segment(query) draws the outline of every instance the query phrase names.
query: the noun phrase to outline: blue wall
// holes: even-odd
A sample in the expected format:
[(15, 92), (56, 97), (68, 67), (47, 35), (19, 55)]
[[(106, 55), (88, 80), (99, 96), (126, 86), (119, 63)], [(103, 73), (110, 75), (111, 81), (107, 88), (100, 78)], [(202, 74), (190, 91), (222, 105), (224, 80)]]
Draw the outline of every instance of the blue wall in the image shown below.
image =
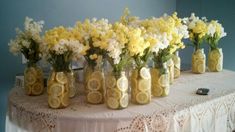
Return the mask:
[(112, 21), (118, 20), (122, 12), (125, 7), (129, 7), (129, 8), (133, 15), (141, 16), (139, 17), (143, 18), (153, 16), (159, 16), (166, 12), (171, 14), (176, 8), (176, 0), (150, 0), (146, 1), (140, 0), (124, 0), (120, 1), (104, 0), (39, 0), (35, 1), (31, 0), (22, 0), (18, 1), (12, 0), (2, 0), (0, 6), (0, 59), (1, 63), (0, 68), (0, 106), (1, 104), (0, 113), (0, 131), (4, 131), (5, 111), (6, 111), (7, 97), (9, 90), (13, 85), (14, 78), (16, 73), (22, 72), (24, 67), (21, 63), (21, 58), (13, 56), (8, 52), (8, 48), (7, 44), (9, 40), (15, 36), (15, 27), (22, 27), (24, 20), (25, 16), (31, 17), (37, 20), (45, 20), (45, 29), (51, 28), (51, 27), (59, 25), (71, 26), (78, 20), (83, 20), (86, 18), (90, 18), (94, 17), (101, 18), (105, 17)]
[[(233, 0), (177, 0), (176, 7), (177, 13), (178, 11), (179, 16), (183, 17), (187, 17), (192, 13), (190, 12), (195, 12), (199, 17), (206, 16), (209, 20), (213, 19), (217, 19), (224, 26), (226, 33), (227, 31), (227, 35), (226, 37), (221, 39), (219, 47), (223, 48), (224, 58), (224, 68), (232, 70), (235, 70), (235, 55), (234, 51), (235, 47), (234, 41), (235, 43), (235, 25), (234, 27), (235, 21), (235, 1)], [(193, 49), (194, 48), (190, 47), (182, 51), (181, 54), (182, 59), (184, 64), (191, 64), (191, 56)], [(208, 52), (208, 46), (204, 45), (206, 52), (207, 54)]]

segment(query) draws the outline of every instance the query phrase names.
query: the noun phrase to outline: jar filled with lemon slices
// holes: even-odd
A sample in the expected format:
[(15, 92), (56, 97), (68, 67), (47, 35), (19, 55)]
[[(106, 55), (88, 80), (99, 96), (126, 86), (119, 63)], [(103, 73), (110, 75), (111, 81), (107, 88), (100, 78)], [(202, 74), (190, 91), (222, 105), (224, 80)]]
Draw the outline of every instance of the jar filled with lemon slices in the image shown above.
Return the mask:
[(169, 70), (169, 80), (170, 84), (173, 84), (174, 78), (174, 63), (172, 59), (172, 58), (167, 61), (167, 66)]
[(106, 103), (108, 107), (108, 108), (113, 109), (123, 109), (127, 107), (129, 103), (128, 88), (128, 80), (126, 76), (126, 72), (124, 71), (120, 72), (122, 73), (109, 72), (106, 74), (108, 74), (105, 79), (106, 93)]
[(67, 71), (57, 71), (53, 70), (50, 75), (48, 79), (47, 85), (48, 99), (48, 103), (50, 108), (58, 109), (60, 108), (64, 108), (68, 106), (69, 104), (69, 80), (67, 75)]
[(208, 67), (209, 71), (213, 72), (217, 72), (222, 71), (223, 67), (223, 53), (221, 48), (216, 48), (214, 49), (212, 51), (212, 48), (209, 52), (208, 57)]
[(193, 53), (192, 58), (192, 72), (195, 73), (200, 74), (205, 73), (206, 67), (206, 63), (205, 65), (206, 59), (206, 55), (205, 57), (204, 49), (198, 49)]
[(104, 103), (104, 76), (103, 65), (100, 61), (100, 63), (98, 63), (94, 66), (89, 65), (85, 66), (84, 74), (85, 80), (84, 84), (85, 86), (86, 99), (88, 103), (95, 104), (100, 104)]
[(145, 67), (140, 68), (142, 69), (137, 69), (137, 68), (132, 70), (131, 75), (131, 79), (130, 77), (131, 83), (131, 99), (132, 103), (139, 104), (146, 104), (150, 103), (151, 99), (151, 76), (149, 68)]
[(173, 54), (172, 59), (174, 63), (174, 78), (178, 78), (180, 76), (181, 64), (181, 58), (179, 56), (179, 52), (177, 51)]
[(32, 96), (41, 95), (43, 93), (44, 89), (44, 80), (43, 73), (42, 69), (35, 64), (30, 65), (28, 64), (29, 65), (25, 68), (24, 75), (24, 85), (25, 93), (28, 95)]
[(151, 86), (152, 94), (154, 97), (158, 97), (165, 96), (169, 95), (170, 90), (169, 75), (169, 68), (168, 68), (166, 63), (157, 63), (159, 64), (155, 64), (155, 67), (151, 69), (151, 80), (152, 84)]

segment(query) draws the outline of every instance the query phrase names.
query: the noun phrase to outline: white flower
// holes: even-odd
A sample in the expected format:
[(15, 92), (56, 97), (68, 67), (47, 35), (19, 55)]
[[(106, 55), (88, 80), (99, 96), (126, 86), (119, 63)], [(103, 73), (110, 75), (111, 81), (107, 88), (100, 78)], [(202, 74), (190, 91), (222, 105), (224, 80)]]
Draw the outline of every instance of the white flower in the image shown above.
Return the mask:
[(181, 25), (183, 26), (179, 26), (177, 29), (177, 33), (183, 36), (184, 39), (189, 38), (189, 36), (188, 27), (185, 25)]
[(211, 36), (212, 37), (213, 37), (216, 31), (216, 27), (212, 24), (209, 24), (208, 26), (208, 30), (207, 35)]
[(125, 47), (120, 47), (120, 46), (119, 42), (115, 39), (109, 39), (108, 44), (108, 49), (107, 47), (108, 54), (112, 59), (113, 57), (114, 63), (114, 64), (118, 64), (119, 63), (121, 58), (120, 57), (120, 56), (122, 52), (122, 48), (123, 48)]

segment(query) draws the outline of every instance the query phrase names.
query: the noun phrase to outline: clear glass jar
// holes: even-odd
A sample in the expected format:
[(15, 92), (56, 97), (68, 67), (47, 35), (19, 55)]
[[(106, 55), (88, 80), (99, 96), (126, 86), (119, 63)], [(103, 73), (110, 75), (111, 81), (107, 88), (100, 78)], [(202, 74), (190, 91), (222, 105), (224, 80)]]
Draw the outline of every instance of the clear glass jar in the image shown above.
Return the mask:
[(42, 69), (35, 64), (31, 64), (30, 66), (29, 63), (25, 69), (24, 74), (24, 85), (25, 93), (30, 96), (42, 95), (41, 94), (43, 93), (44, 89), (44, 80), (43, 73)]
[(170, 90), (169, 75), (169, 70), (166, 63), (162, 63), (164, 64), (156, 64), (159, 66), (154, 66), (156, 67), (151, 69), (151, 74), (152, 84), (151, 86), (152, 94), (154, 97), (158, 97), (165, 96), (169, 95)]
[(146, 104), (150, 103), (151, 99), (151, 76), (149, 68), (145, 67), (140, 68), (142, 69), (137, 69), (137, 68), (132, 70), (130, 78), (131, 84), (131, 99), (132, 103), (139, 104)]
[(218, 48), (214, 49), (210, 49), (208, 56), (208, 67), (209, 71), (214, 72), (218, 72), (223, 70), (223, 55), (222, 48)]
[(172, 59), (172, 58), (167, 61), (167, 66), (169, 70), (169, 80), (170, 84), (173, 84), (174, 80), (174, 63)]
[(200, 74), (205, 73), (206, 67), (205, 60), (206, 62), (206, 57), (204, 51), (204, 49), (198, 49), (193, 53), (192, 58), (192, 72), (195, 73)]
[(97, 64), (95, 67), (88, 65), (85, 66), (84, 77), (84, 81), (86, 97), (87, 102), (93, 104), (100, 104), (104, 103), (104, 76), (103, 65), (101, 64)]
[(53, 70), (50, 75), (48, 79), (47, 85), (48, 99), (48, 103), (50, 108), (58, 109), (60, 108), (64, 108), (68, 106), (69, 104), (69, 81), (67, 73), (67, 71), (63, 71), (57, 72)]
[(179, 78), (181, 71), (180, 73), (181, 67), (181, 58), (179, 57), (179, 53), (177, 50), (173, 55), (172, 60), (173, 58), (174, 66), (174, 78)]
[(127, 108), (129, 103), (128, 89), (129, 83), (128, 85), (128, 80), (126, 76), (126, 72), (124, 71), (123, 71), (119, 73), (110, 72), (106, 73), (108, 74), (105, 79), (106, 93), (106, 104), (108, 108), (113, 109), (122, 109)]

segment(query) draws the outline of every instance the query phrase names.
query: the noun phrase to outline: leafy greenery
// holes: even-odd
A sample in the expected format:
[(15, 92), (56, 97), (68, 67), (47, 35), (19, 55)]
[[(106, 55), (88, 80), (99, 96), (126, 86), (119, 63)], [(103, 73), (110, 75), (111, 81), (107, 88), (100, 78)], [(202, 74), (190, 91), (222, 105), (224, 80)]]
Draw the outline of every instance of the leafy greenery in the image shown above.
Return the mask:
[(41, 59), (40, 54), (39, 44), (34, 40), (32, 39), (30, 39), (31, 43), (30, 42), (29, 48), (23, 47), (21, 50), (22, 53), (28, 61), (27, 64), (28, 66), (32, 66), (34, 65)]
[(65, 52), (64, 54), (60, 54), (58, 55), (53, 51), (50, 52), (51, 57), (48, 60), (48, 62), (52, 65), (53, 69), (57, 72), (66, 71), (70, 71), (70, 60), (72, 59), (70, 59), (72, 52), (70, 51)]

